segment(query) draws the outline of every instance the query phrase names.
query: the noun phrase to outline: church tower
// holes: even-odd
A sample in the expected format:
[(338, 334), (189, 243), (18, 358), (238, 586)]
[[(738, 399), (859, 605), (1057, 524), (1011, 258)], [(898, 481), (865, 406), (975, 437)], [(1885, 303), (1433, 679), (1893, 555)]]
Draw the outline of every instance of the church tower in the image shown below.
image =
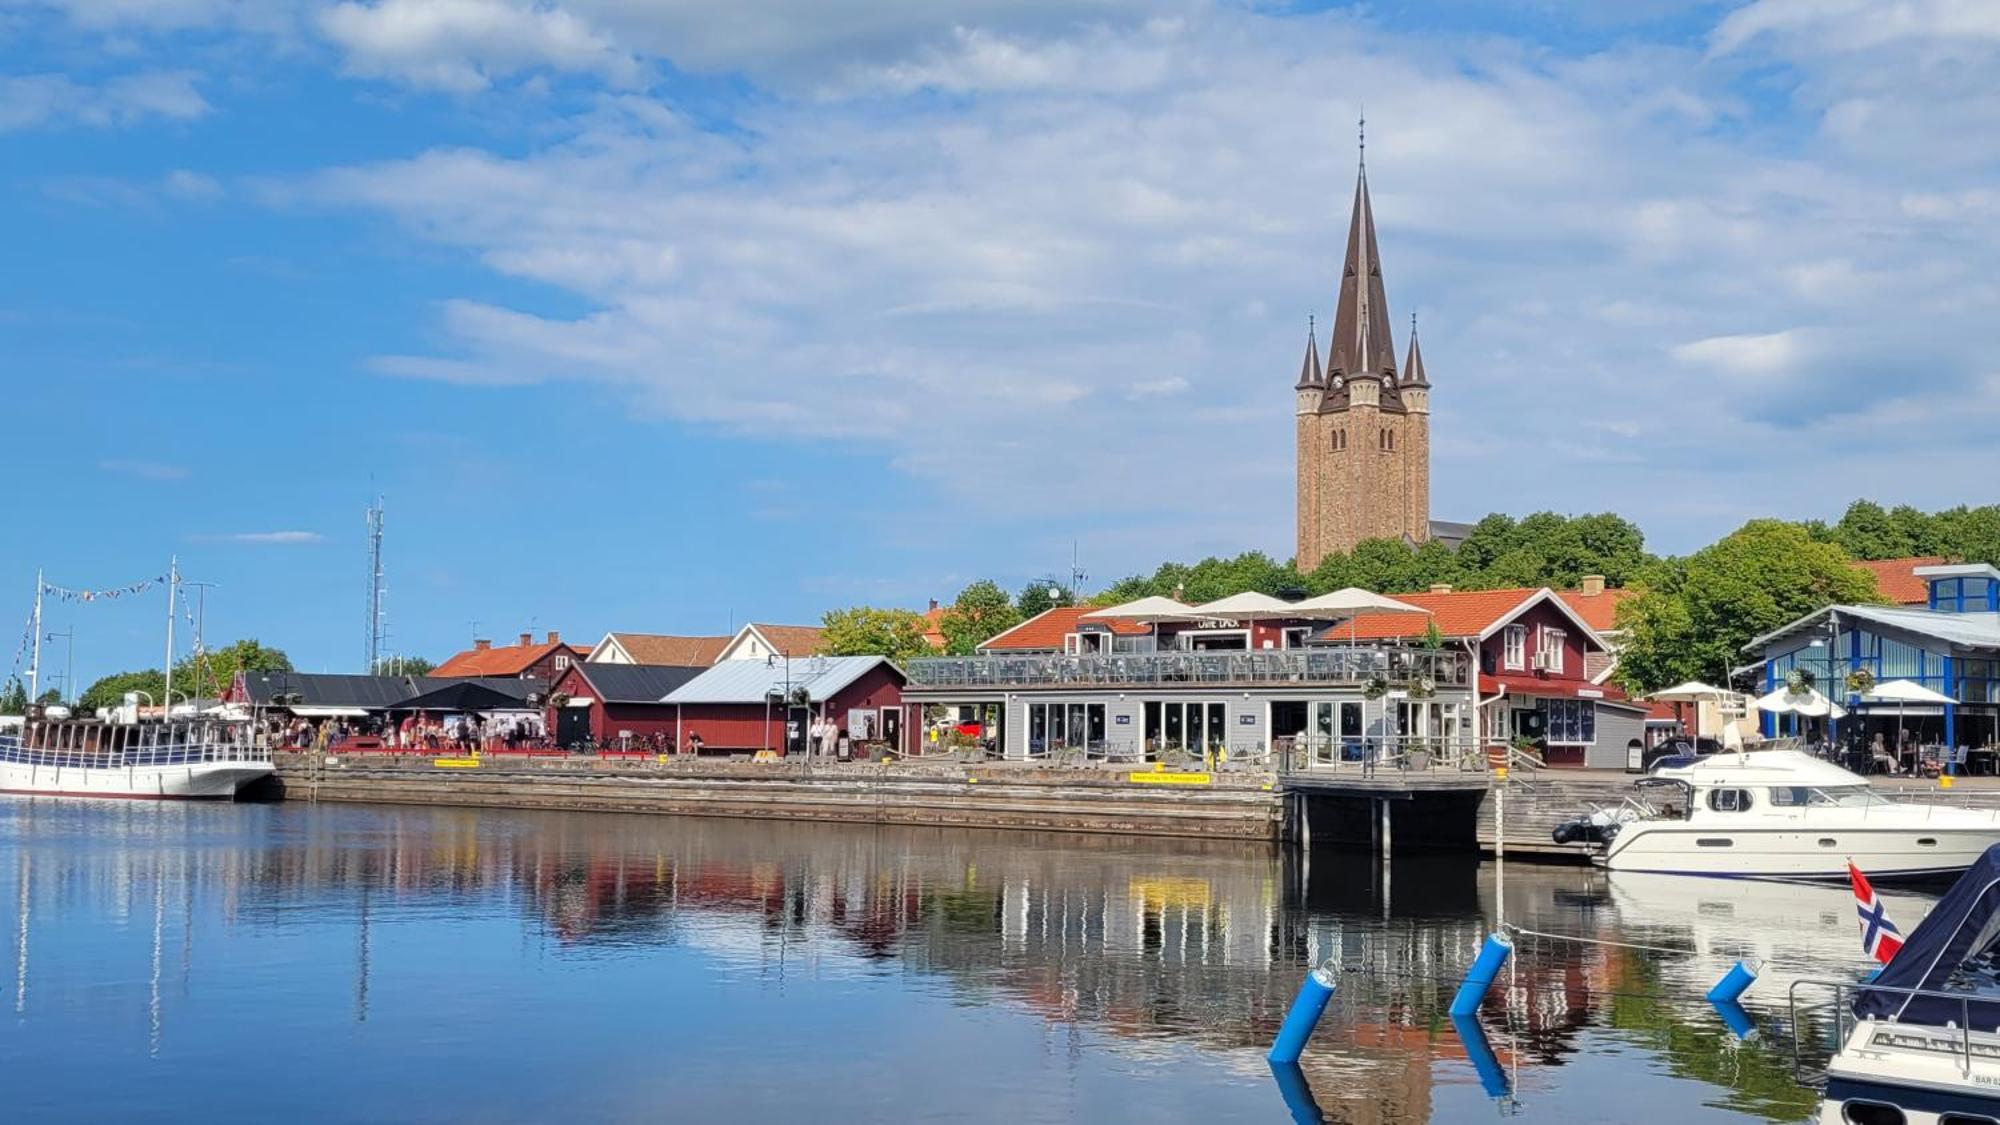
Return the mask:
[(1348, 551), (1367, 538), (1401, 538), (1416, 544), (1429, 539), (1429, 384), (1412, 324), (1410, 348), (1399, 372), (1364, 162), (1358, 173), (1344, 263), (1326, 361), (1321, 369), (1314, 333), (1309, 330), (1307, 358), (1296, 388), (1297, 564), (1309, 573), (1329, 554)]

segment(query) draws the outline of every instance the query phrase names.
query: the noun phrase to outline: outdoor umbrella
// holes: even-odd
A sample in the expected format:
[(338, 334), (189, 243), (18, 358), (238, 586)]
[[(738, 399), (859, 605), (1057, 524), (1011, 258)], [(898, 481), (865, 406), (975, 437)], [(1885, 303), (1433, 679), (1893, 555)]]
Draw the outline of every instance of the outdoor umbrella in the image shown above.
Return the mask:
[(1838, 719), (1845, 717), (1845, 709), (1834, 703), (1815, 689), (1809, 688), (1801, 693), (1795, 693), (1786, 688), (1781, 688), (1752, 701), (1751, 706), (1758, 710), (1773, 714), (1794, 714), (1806, 717), (1824, 717), (1831, 713), (1831, 718)]
[(1102, 609), (1092, 610), (1082, 616), (1087, 619), (1131, 621), (1149, 626), (1157, 649), (1157, 625), (1161, 622), (1183, 622), (1200, 620), (1200, 615), (1194, 609), (1172, 598), (1154, 595)]
[(1947, 705), (1956, 703), (1956, 699), (1907, 679), (1896, 679), (1879, 684), (1860, 696), (1865, 700), (1872, 702), (1894, 702), (1898, 704), (1897, 751), (1900, 755), (1903, 740), (1904, 722), (1907, 706), (1911, 703), (1930, 705)]
[[(1654, 701), (1678, 704), (1693, 703), (1698, 704), (1705, 701), (1720, 701), (1726, 690), (1698, 681), (1689, 681), (1650, 694), (1647, 698)], [(1692, 735), (1698, 739), (1701, 735), (1699, 719), (1700, 714), (1697, 709), (1697, 720)]]
[(1237, 621), (1252, 621), (1300, 617), (1295, 605), (1272, 596), (1254, 591), (1247, 591), (1193, 607), (1191, 613), (1197, 617), (1207, 619), (1225, 619)]
[(1296, 603), (1292, 608), (1298, 617), (1346, 618), (1350, 627), (1350, 652), (1356, 647), (1356, 623), (1361, 615), (1396, 613), (1429, 613), (1429, 610), (1357, 587), (1348, 587)]

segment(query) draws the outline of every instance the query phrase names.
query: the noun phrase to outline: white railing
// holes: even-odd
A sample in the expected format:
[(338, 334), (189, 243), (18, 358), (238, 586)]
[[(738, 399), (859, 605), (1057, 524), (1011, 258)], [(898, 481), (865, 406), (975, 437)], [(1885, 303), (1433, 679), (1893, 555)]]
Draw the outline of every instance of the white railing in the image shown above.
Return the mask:
[(1364, 685), (1376, 679), (1389, 686), (1424, 686), (1432, 690), (1470, 687), (1471, 663), (1465, 652), (1406, 648), (1328, 648), (1257, 651), (1182, 652), (920, 658), (904, 662), (912, 689), (1022, 687), (1341, 684)]
[(18, 736), (0, 736), (0, 762), (59, 768), (123, 769), (132, 766), (165, 766), (239, 762), (269, 764), (269, 753), (251, 743), (247, 724), (206, 720), (193, 720), (158, 724), (117, 725), (100, 723), (38, 722), (28, 724)]

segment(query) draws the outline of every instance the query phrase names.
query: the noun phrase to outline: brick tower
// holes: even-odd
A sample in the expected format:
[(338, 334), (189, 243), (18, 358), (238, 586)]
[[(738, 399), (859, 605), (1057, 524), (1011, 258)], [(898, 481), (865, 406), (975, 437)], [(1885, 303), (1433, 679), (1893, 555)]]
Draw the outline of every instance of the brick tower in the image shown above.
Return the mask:
[(1398, 538), (1417, 544), (1429, 539), (1429, 385), (1417, 343), (1414, 320), (1407, 358), (1399, 374), (1364, 163), (1358, 174), (1344, 264), (1327, 356), (1322, 368), (1314, 329), (1310, 327), (1307, 352), (1296, 390), (1297, 563), (1302, 571), (1313, 571), (1328, 554), (1347, 551), (1368, 538)]

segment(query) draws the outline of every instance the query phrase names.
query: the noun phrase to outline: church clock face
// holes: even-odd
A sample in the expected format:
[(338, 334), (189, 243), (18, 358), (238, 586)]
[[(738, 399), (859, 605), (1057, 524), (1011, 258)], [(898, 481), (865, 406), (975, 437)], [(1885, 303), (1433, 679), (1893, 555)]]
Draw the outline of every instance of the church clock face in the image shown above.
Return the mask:
[(1331, 388), (1335, 391), (1341, 390), (1344, 386), (1344, 376), (1336, 375), (1331, 382)]

